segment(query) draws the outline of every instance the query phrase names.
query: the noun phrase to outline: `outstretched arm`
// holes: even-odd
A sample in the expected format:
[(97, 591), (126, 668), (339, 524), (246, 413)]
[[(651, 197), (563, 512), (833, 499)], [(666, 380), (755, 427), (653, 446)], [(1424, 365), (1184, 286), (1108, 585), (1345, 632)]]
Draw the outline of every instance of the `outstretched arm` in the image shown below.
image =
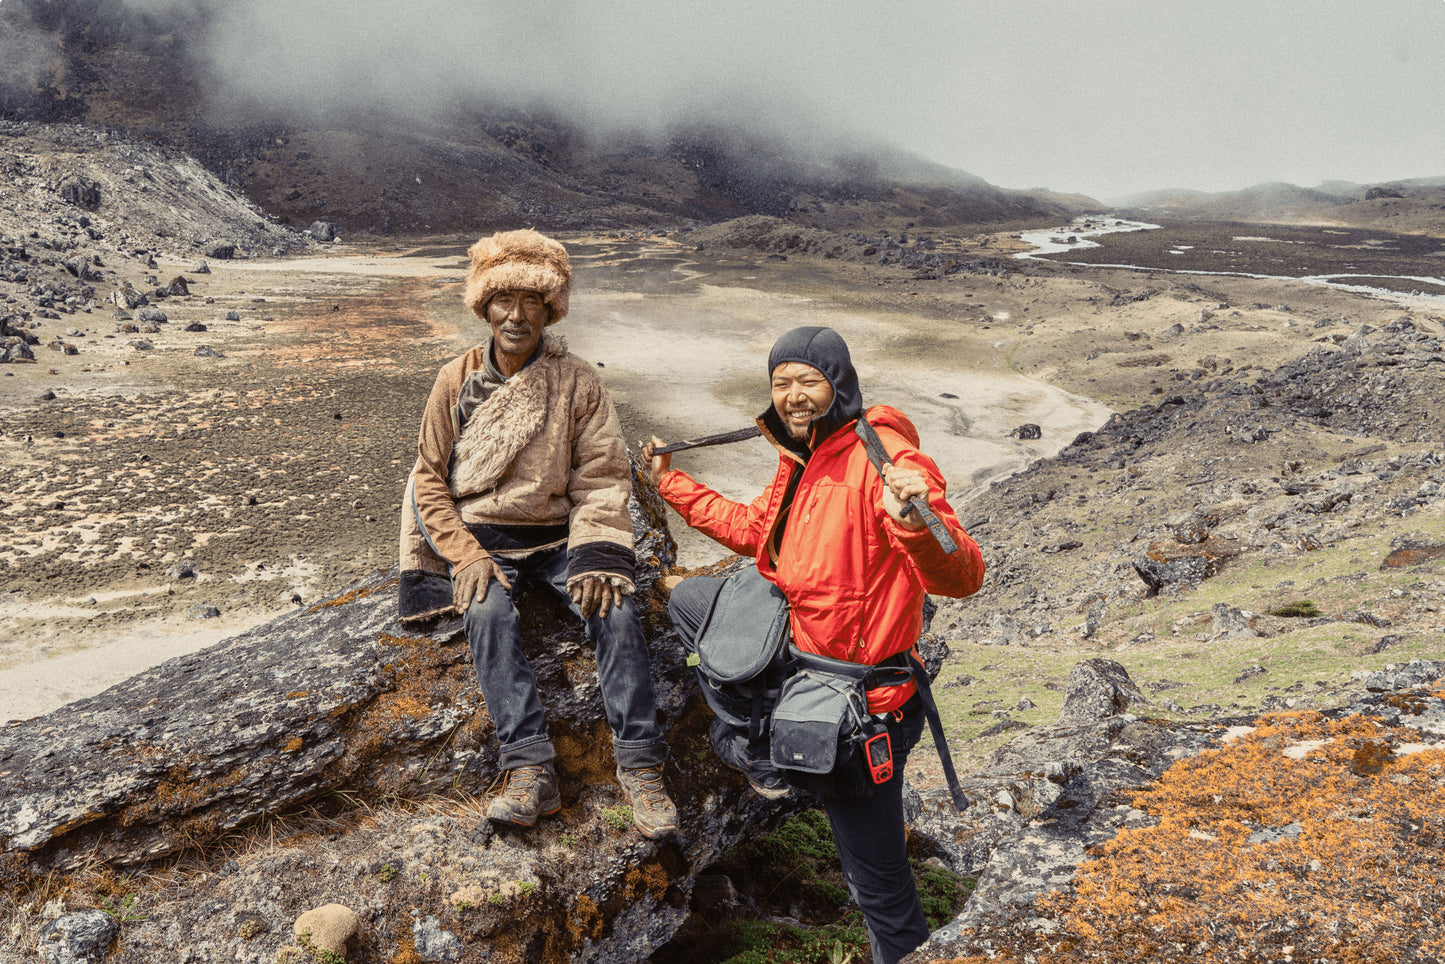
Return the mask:
[(649, 474), (659, 493), (679, 514), (687, 525), (707, 535), (730, 550), (743, 555), (756, 556), (766, 535), (764, 530), (772, 491), (772, 485), (750, 504), (742, 504), (726, 498), (680, 471), (671, 469), (669, 454), (657, 455), (654, 450), (666, 444), (656, 436), (643, 448), (643, 455), (649, 462)]

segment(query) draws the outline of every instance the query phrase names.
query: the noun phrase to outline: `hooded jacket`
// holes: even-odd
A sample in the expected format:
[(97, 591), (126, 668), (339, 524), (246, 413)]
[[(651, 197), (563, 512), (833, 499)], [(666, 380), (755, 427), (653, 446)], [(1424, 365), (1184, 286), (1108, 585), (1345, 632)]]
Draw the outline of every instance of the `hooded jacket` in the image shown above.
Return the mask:
[[(917, 430), (902, 412), (884, 405), (863, 411), (856, 375), (841, 336), (826, 328), (799, 328), (781, 338), (769, 358), (769, 371), (787, 361), (801, 361), (821, 370), (835, 391), (832, 405), (813, 425), (813, 448), (791, 438), (771, 406), (758, 419), (759, 428), (780, 453), (778, 471), (769, 487), (748, 505), (731, 501), (675, 469), (663, 475), (657, 490), (687, 523), (737, 553), (756, 557), (759, 571), (782, 590), (790, 603), (792, 633), (799, 648), (834, 658), (871, 665), (912, 648), (922, 631), (922, 603), (927, 593), (961, 598), (979, 590), (985, 569), (977, 544), (964, 532), (946, 497), (945, 482), (934, 461), (919, 451)], [(922, 471), (929, 482), (931, 508), (947, 527), (960, 549), (947, 556), (926, 528), (915, 532), (895, 522), (882, 506), (884, 484), (853, 427), (860, 414), (868, 417), (895, 463)], [(901, 706), (915, 691), (912, 683), (870, 691), (870, 710), (883, 713)], [(768, 549), (794, 473), (798, 473), (785, 528), (775, 556)]]

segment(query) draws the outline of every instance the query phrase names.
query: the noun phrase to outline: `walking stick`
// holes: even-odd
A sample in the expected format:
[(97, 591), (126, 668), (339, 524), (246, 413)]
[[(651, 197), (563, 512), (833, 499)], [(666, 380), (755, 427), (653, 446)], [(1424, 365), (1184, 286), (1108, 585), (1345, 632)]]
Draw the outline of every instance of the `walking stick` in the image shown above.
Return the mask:
[(758, 437), (762, 434), (760, 429), (755, 425), (743, 429), (690, 439), (668, 444), (653, 451), (653, 455), (663, 455), (694, 448), (732, 443)]

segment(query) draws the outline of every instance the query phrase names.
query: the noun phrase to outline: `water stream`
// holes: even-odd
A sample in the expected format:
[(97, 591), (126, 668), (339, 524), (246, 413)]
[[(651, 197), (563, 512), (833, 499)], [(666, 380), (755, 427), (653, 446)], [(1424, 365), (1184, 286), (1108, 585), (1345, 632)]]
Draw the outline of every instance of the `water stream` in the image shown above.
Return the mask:
[[(1445, 294), (1432, 294), (1420, 291), (1408, 292), (1338, 280), (1370, 278), (1386, 281), (1398, 281), (1445, 287), (1445, 277), (1373, 274), (1358, 272), (1344, 272), (1297, 276), (1234, 271), (1213, 271), (1121, 263), (1102, 263), (1065, 260), (1054, 255), (1102, 246), (1091, 238), (1113, 233), (1161, 229), (1161, 225), (1109, 216), (1082, 216), (1066, 226), (1034, 232), (1023, 232), (1020, 237), (1034, 247), (1030, 250), (1015, 254), (1014, 259), (1037, 260), (1088, 268), (1112, 268), (1136, 271), (1194, 275), (1243, 277), (1267, 280), (1290, 281), (1341, 290), (1396, 302), (1405, 306), (1437, 309), (1445, 306)], [(1170, 251), (1182, 254), (1187, 245)], [(1270, 240), (1263, 237), (1248, 240)]]

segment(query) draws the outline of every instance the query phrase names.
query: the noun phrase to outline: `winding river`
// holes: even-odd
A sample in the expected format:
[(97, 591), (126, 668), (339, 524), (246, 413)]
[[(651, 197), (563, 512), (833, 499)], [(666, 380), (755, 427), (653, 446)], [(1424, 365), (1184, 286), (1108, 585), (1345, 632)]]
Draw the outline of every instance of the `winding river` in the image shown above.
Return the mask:
[[(1404, 282), (1445, 288), (1445, 278), (1430, 276), (1373, 274), (1351, 272), (1305, 275), (1280, 275), (1239, 271), (1212, 271), (1172, 268), (1156, 265), (1072, 261), (1058, 256), (1083, 249), (1101, 247), (1092, 238), (1115, 233), (1162, 229), (1161, 225), (1109, 216), (1086, 216), (1075, 219), (1070, 225), (1036, 232), (1024, 232), (1019, 236), (1032, 246), (1031, 250), (1015, 254), (1014, 259), (1037, 260), (1088, 268), (1110, 268), (1174, 274), (1230, 276), (1269, 280), (1290, 281), (1336, 289), (1389, 300), (1408, 306), (1437, 309), (1445, 305), (1445, 294), (1433, 294), (1419, 291), (1409, 292), (1339, 280), (1370, 278), (1386, 281)], [(1264, 237), (1239, 240), (1270, 240)], [(1258, 229), (1267, 233), (1267, 225)]]

